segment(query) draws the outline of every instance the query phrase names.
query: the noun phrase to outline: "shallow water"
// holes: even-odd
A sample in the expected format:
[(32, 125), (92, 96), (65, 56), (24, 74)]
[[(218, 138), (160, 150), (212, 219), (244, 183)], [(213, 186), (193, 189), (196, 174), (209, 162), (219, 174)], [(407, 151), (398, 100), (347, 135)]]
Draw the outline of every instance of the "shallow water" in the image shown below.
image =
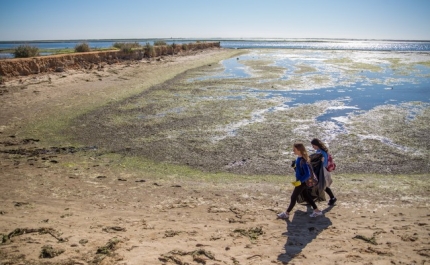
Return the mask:
[[(265, 102), (277, 102), (276, 107), (268, 103), (266, 109), (260, 108), (253, 111), (249, 118), (223, 126), (225, 134), (214, 138), (215, 141), (237, 136), (241, 128), (256, 123), (262, 123), (271, 113), (301, 106), (314, 104), (323, 106), (316, 115), (315, 122), (322, 124), (327, 132), (324, 140), (329, 141), (334, 139), (340, 134), (348, 134), (352, 117), (365, 114), (374, 109), (386, 106), (400, 106), (408, 112), (405, 119), (412, 120), (426, 108), (430, 106), (430, 74), (429, 59), (427, 55), (377, 52), (358, 52), (296, 51), (292, 53), (284, 50), (251, 50), (251, 53), (222, 61), (224, 71), (200, 77), (190, 81), (207, 81), (214, 78), (218, 82), (225, 80), (225, 88), (218, 88), (228, 90), (228, 99), (242, 99), (253, 98)], [(402, 151), (409, 151), (407, 147), (398, 144), (386, 137), (371, 134), (360, 137), (364, 139), (372, 139)], [(274, 78), (266, 74), (261, 75), (263, 65), (274, 66), (281, 74)], [(312, 83), (312, 80), (321, 76), (327, 80), (321, 83)], [(305, 126), (300, 126), (297, 131), (309, 129)], [(234, 89), (230, 88), (232, 81)]]
[[(305, 89), (299, 83), (297, 89), (293, 86), (285, 90), (279, 89), (271, 90), (248, 87), (244, 89), (255, 97), (262, 99), (281, 98), (285, 99), (284, 103), (285, 107), (293, 107), (302, 104), (312, 104), (322, 101), (331, 101), (334, 106), (329, 108), (317, 118), (318, 121), (339, 120), (348, 115), (361, 113), (382, 105), (403, 103), (416, 101), (430, 104), (430, 67), (417, 64), (408, 65), (408, 72), (399, 72), (392, 69), (392, 65), (383, 61), (386, 54), (375, 54), (381, 57), (377, 60), (375, 56), (365, 63), (375, 64), (382, 69), (377, 72), (365, 69), (351, 75), (347, 73), (347, 67), (354, 68), (354, 65), (335, 65), (327, 62), (327, 56), (334, 56), (330, 54), (317, 52), (290, 55), (281, 52), (271, 52), (245, 55), (223, 61), (224, 73), (213, 76), (200, 77), (200, 80), (212, 78), (240, 78), (244, 79), (252, 77), (246, 65), (241, 63), (248, 60), (259, 61), (264, 61), (270, 58), (275, 66), (285, 68), (285, 74), (275, 80), (265, 80), (265, 82), (274, 82), (282, 80), (287, 80), (296, 74), (294, 72), (298, 65), (305, 65), (316, 70), (298, 75), (304, 76), (317, 75), (323, 75), (331, 80), (336, 80), (328, 86), (316, 86), (316, 88), (309, 87)], [(357, 53), (358, 62), (368, 59), (370, 54), (362, 54), (362, 58)], [(336, 85), (343, 82), (348, 85)]]

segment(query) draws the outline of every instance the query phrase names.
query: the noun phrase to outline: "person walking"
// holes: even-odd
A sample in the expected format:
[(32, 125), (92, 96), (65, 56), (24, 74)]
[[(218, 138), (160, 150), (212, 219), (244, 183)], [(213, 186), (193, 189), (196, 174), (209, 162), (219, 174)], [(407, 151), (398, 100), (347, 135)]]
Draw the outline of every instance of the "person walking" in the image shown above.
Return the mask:
[[(315, 153), (320, 154), (322, 155), (321, 160), (323, 164), (323, 165), (326, 169), (328, 165), (328, 155), (329, 151), (325, 144), (323, 142), (316, 138), (314, 138), (311, 142), (312, 147), (315, 149)], [(329, 195), (330, 199), (328, 203), (330, 206), (334, 205), (337, 200), (332, 191), (329, 187), (325, 187), (325, 192)]]
[(317, 206), (311, 197), (307, 189), (306, 181), (311, 177), (312, 171), (309, 164), (309, 157), (305, 148), (302, 143), (297, 143), (293, 145), (293, 152), (297, 155), (296, 162), (296, 168), (295, 173), (296, 181), (301, 183), (295, 187), (292, 193), (290, 203), (288, 207), (285, 212), (277, 214), (278, 219), (288, 219), (291, 211), (294, 207), (296, 203), (297, 198), (302, 192), (305, 199), (311, 206), (314, 210), (310, 217), (314, 217), (321, 216), (323, 213)]

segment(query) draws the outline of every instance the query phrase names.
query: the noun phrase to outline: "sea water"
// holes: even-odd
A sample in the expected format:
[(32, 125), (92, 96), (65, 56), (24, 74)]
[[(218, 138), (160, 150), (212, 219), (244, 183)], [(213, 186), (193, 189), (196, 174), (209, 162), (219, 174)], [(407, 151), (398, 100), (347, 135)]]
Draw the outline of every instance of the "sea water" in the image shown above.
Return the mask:
[(225, 48), (250, 49), (260, 49), (264, 48), (283, 49), (301, 49), (324, 50), (347, 50), (380, 51), (430, 51), (430, 41), (399, 41), (377, 40), (336, 40), (315, 39), (311, 40), (229, 40), (221, 41), (221, 46)]

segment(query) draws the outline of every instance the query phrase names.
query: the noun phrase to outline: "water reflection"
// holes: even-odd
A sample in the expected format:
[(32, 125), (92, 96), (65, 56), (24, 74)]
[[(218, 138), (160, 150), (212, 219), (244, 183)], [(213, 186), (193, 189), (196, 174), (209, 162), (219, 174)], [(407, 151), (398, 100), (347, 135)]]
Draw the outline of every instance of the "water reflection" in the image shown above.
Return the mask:
[(233, 59), (225, 60), (222, 63), (225, 69), (224, 74), (225, 78), (246, 78), (251, 77), (251, 75), (248, 71), (247, 67), (241, 63), (240, 64), (239, 58)]
[(239, 58), (231, 58), (233, 59), (228, 59), (221, 62), (224, 68), (224, 71), (220, 73), (217, 73), (213, 75), (200, 77), (191, 79), (188, 80), (188, 82), (198, 81), (202, 81), (210, 79), (222, 79), (243, 78), (248, 78), (252, 76), (249, 72), (248, 67), (239, 62)]

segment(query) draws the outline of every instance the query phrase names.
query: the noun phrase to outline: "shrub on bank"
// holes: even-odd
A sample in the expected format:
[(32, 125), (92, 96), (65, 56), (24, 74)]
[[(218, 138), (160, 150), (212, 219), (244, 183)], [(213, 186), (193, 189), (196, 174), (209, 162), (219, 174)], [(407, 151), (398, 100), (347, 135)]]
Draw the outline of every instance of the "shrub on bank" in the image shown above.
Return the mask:
[(164, 46), (168, 44), (166, 42), (162, 40), (157, 40), (159, 41), (154, 41), (154, 46)]
[(37, 47), (28, 45), (21, 45), (16, 48), (15, 49), (13, 53), (15, 58), (26, 58), (30, 57), (39, 56), (39, 50)]
[[(168, 46), (164, 40), (154, 41), (154, 45), (147, 43), (143, 46), (136, 42), (117, 42), (113, 44), (113, 47), (121, 50), (125, 54), (130, 54), (137, 52), (142, 57), (152, 58), (158, 56), (178, 54), (178, 53), (214, 47), (220, 47), (220, 42), (205, 42), (197, 41), (194, 43), (186, 43), (178, 44), (174, 43)], [(74, 49), (64, 49), (46, 50), (48, 54), (52, 55), (59, 54), (63, 54), (77, 52), (81, 53), (84, 52), (108, 50), (112, 50), (112, 47), (102, 49), (96, 48), (91, 49), (87, 43), (81, 43), (76, 45)], [(9, 52), (13, 53), (15, 58), (25, 58), (39, 56), (40, 51), (37, 47), (26, 45), (22, 45)], [(3, 59), (1, 54), (0, 52), (0, 59)], [(45, 50), (41, 51), (45, 53)]]
[(150, 58), (151, 57), (155, 57), (156, 55), (154, 48), (151, 44), (147, 42), (145, 46), (144, 51), (145, 56)]
[(154, 42), (154, 46), (147, 42), (145, 46), (143, 48), (144, 53), (144, 57), (151, 58), (159, 56), (178, 54), (182, 51), (189, 51), (209, 48), (216, 47), (220, 48), (220, 42), (199, 42), (199, 41), (195, 43), (191, 43), (185, 44), (187, 43), (179, 44), (179, 45), (174, 43), (170, 45), (155, 45), (155, 43)]
[(114, 47), (121, 50), (122, 52), (127, 53), (132, 53), (133, 49), (136, 49), (141, 47), (141, 45), (137, 42), (117, 42), (113, 44), (113, 48)]
[(89, 43), (82, 43), (75, 46), (75, 52), (90, 52), (91, 50), (88, 44)]

